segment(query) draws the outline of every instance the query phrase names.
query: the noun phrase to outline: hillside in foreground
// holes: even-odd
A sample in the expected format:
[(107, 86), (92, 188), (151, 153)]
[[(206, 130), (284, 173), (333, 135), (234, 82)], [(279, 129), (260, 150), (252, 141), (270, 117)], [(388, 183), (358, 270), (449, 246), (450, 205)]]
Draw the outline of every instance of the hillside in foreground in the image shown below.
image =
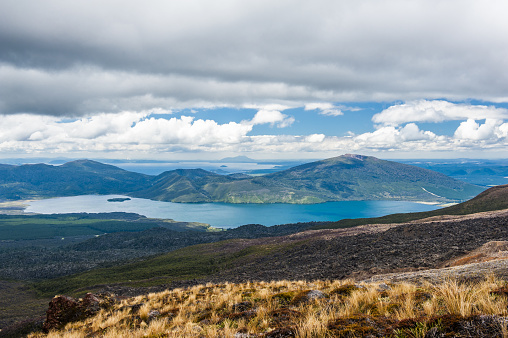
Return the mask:
[[(434, 284), (426, 283), (419, 285), (407, 283), (356, 283), (352, 281), (300, 281), (254, 282), (239, 284), (213, 284), (199, 285), (186, 289), (176, 289), (124, 299), (105, 294), (99, 295), (87, 294), (81, 301), (62, 296), (56, 297), (51, 302), (43, 329), (50, 334), (32, 333), (29, 337), (257, 337), (475, 337), (506, 337), (508, 313), (507, 289), (503, 281), (491, 277), (477, 283), (461, 283), (453, 279)], [(73, 312), (73, 318), (66, 318), (61, 314)]]
[[(215, 284), (226, 285), (247, 283), (292, 280), (306, 280), (302, 288), (310, 290), (323, 281), (360, 280), (399, 282), (409, 280), (419, 283), (429, 280), (433, 284), (440, 283), (451, 275), (470, 282), (477, 281), (490, 273), (500, 278), (499, 287), (508, 279), (506, 260), (508, 244), (508, 209), (495, 211), (486, 211), (474, 214), (436, 216), (408, 222), (384, 224), (372, 224), (342, 229), (309, 230), (283, 236), (262, 238), (240, 238), (208, 244), (191, 246), (161, 255), (124, 264), (91, 270), (83, 273), (42, 281), (32, 284), (31, 292), (37, 292), (39, 296), (50, 297), (56, 294), (82, 296), (87, 292), (113, 292), (120, 297), (128, 297), (162, 291), (206, 285), (201, 293), (206, 293)], [(478, 197), (476, 207), (491, 205), (488, 199), (503, 197), (508, 186), (502, 186), (487, 191)], [(220, 334), (227, 324), (241, 330), (241, 324), (225, 321), (216, 321), (209, 330), (217, 329)], [(124, 319), (133, 327), (145, 330), (152, 322), (136, 322), (139, 315), (135, 314), (133, 319)], [(361, 315), (370, 316), (367, 323), (376, 322), (377, 314), (373, 313), (371, 304)], [(417, 317), (419, 326), (406, 327), (412, 330), (435, 324)], [(302, 289), (289, 290), (288, 302), (293, 302)], [(251, 329), (266, 336), (273, 327)], [(461, 315), (458, 319), (462, 324), (468, 323), (469, 317)], [(321, 289), (330, 304), (330, 289)], [(490, 312), (472, 314), (477, 320)], [(382, 317), (396, 318), (397, 311)], [(420, 310), (426, 306), (424, 302), (416, 307)], [(166, 325), (174, 316), (169, 313), (170, 319), (165, 318)], [(239, 302), (236, 296), (231, 307)], [(266, 295), (276, 291), (261, 291)], [(195, 318), (190, 313), (185, 318)], [(263, 298), (255, 297), (254, 302)], [(331, 327), (328, 320), (327, 330)], [(228, 314), (224, 308), (222, 314)], [(494, 299), (500, 295), (493, 294)], [(168, 330), (173, 328), (164, 326)]]
[(508, 210), (471, 215), (450, 217), (442, 220), (431, 219), (399, 224), (368, 225), (345, 229), (329, 229), (306, 231), (287, 236), (250, 239), (235, 239), (208, 244), (195, 245), (150, 258), (105, 268), (100, 268), (77, 274), (34, 283), (34, 287), (41, 295), (50, 296), (57, 294), (82, 294), (87, 291), (98, 291), (105, 285), (119, 284), (126, 287), (162, 285), (167, 288), (173, 285), (190, 285), (209, 282), (245, 282), (253, 280), (267, 281), (285, 279), (297, 280), (336, 279), (362, 279), (381, 274), (437, 268), (449, 261), (476, 249), (491, 241), (508, 241)]

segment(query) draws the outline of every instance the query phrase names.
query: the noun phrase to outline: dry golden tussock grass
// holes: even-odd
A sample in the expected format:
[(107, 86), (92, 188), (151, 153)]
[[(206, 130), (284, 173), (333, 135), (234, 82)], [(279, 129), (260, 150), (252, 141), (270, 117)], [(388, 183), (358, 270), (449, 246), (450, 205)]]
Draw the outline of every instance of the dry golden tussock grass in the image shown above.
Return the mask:
[[(461, 283), (453, 279), (436, 285), (423, 282), (419, 285), (406, 283), (390, 284), (379, 283), (357, 284), (349, 280), (304, 282), (297, 281), (253, 282), (241, 284), (210, 284), (195, 286), (188, 289), (176, 289), (137, 297), (121, 301), (108, 311), (102, 310), (93, 317), (77, 322), (67, 324), (63, 329), (46, 334), (33, 332), (30, 338), (49, 337), (275, 337), (293, 336), (298, 337), (361, 337), (365, 335), (395, 337), (423, 337), (430, 329), (445, 333), (463, 322), (479, 330), (478, 325), (489, 331), (493, 337), (508, 337), (507, 320), (508, 299), (506, 295), (494, 292), (506, 286), (504, 281), (489, 277), (478, 283)], [(319, 290), (318, 297), (311, 299), (307, 296), (310, 290)]]

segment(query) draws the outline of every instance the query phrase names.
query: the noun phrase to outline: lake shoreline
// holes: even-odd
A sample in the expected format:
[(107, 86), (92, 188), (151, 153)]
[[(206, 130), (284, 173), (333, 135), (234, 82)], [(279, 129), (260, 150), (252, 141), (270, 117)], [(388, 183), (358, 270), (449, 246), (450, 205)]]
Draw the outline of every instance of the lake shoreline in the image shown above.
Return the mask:
[(149, 218), (170, 219), (186, 222), (196, 222), (208, 224), (212, 227), (225, 229), (232, 228), (247, 224), (261, 224), (267, 226), (304, 222), (321, 222), (336, 221), (347, 218), (364, 218), (384, 216), (388, 214), (409, 212), (428, 211), (440, 208), (440, 205), (421, 203), (414, 201), (350, 201), (328, 202), (316, 204), (285, 204), (281, 203), (263, 204), (198, 203), (178, 203), (155, 201), (147, 199), (132, 198), (121, 203), (109, 203), (107, 199), (124, 198), (128, 197), (121, 195), (82, 195), (80, 196), (51, 198), (50, 199), (18, 201), (18, 208), (24, 207), (24, 214), (30, 213), (47, 214), (127, 212), (139, 214)]

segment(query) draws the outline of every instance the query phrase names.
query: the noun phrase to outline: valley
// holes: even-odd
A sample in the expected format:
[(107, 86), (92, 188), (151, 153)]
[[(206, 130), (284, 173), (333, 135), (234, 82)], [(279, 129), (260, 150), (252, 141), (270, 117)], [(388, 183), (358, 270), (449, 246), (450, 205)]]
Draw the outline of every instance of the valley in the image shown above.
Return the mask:
[[(114, 293), (118, 297), (131, 297), (168, 289), (196, 287), (200, 285), (232, 283), (265, 283), (275, 280), (301, 280), (309, 282), (350, 280), (377, 283), (382, 279), (397, 282), (425, 280), (442, 281), (445, 276), (455, 276), (461, 280), (477, 280), (484, 278), (473, 271), (489, 271), (499, 278), (507, 278), (501, 258), (488, 259), (473, 264), (484, 264), (486, 268), (462, 269), (464, 265), (448, 268), (452, 261), (466, 261), (466, 256), (488, 243), (508, 241), (508, 185), (486, 189), (449, 179), (425, 170), (426, 179), (418, 176), (421, 172), (417, 169), (411, 178), (421, 189), (411, 199), (423, 193), (435, 200), (436, 196), (421, 188), (424, 184), (442, 184), (426, 187), (449, 194), (447, 198), (439, 197), (439, 202), (458, 201), (449, 197), (476, 189), (481, 193), (467, 201), (430, 211), (392, 214), (373, 218), (350, 218), (328, 222), (306, 222), (269, 226), (251, 224), (225, 230), (211, 227), (207, 224), (146, 217), (131, 213), (86, 213), (35, 215), (1, 215), (0, 272), (0, 300), (9, 312), (1, 317), (0, 328), (27, 319), (17, 330), (36, 329), (41, 322), (34, 319), (55, 294), (83, 297), (88, 291), (98, 294)], [(339, 181), (352, 170), (356, 173), (355, 180), (362, 182), (362, 168), (367, 166), (365, 175), (390, 170), (385, 165), (393, 165), (392, 177), (400, 169), (397, 164), (378, 163), (378, 159), (348, 156), (312, 163), (272, 174), (283, 189), (289, 186), (302, 193), (330, 197), (330, 187), (323, 183)], [(218, 178), (205, 171), (186, 171), (162, 175), (174, 178), (178, 175), (179, 189), (180, 197), (193, 195), (195, 191), (206, 190), (211, 178), (218, 188), (223, 183), (230, 184), (239, 180), (254, 180), (246, 177)], [(9, 211), (23, 210), (15, 199), (4, 204)], [(375, 194), (367, 183), (359, 183), (356, 194), (362, 190)], [(182, 178), (189, 178), (194, 191), (179, 185)], [(106, 198), (120, 204), (132, 202), (126, 198)], [(19, 302), (12, 304), (12, 293), (19, 294)], [(383, 194), (389, 199), (396, 199), (404, 195)], [(396, 189), (397, 185), (390, 187), (377, 182), (382, 189)], [(147, 190), (139, 190), (128, 195), (144, 194)], [(411, 175), (407, 170), (396, 179)], [(335, 167), (346, 168), (342, 175)], [(86, 167), (93, 165), (87, 161), (80, 164)], [(321, 178), (312, 176), (322, 171)], [(493, 252), (494, 257), (505, 257)]]
[[(427, 269), (440, 267), (445, 262), (473, 250), (490, 241), (508, 240), (508, 215), (505, 210), (492, 211), (449, 217), (444, 211), (441, 216), (425, 217), (409, 222), (376, 224), (374, 219), (366, 225), (337, 229), (314, 230), (310, 227), (288, 235), (263, 238), (242, 237), (237, 239), (185, 248), (136, 263), (95, 270), (73, 276), (39, 283), (41, 289), (63, 294), (89, 285), (118, 283), (150, 286), (157, 283), (196, 279), (201, 282), (244, 282), (251, 280), (303, 279), (307, 280), (326, 279), (367, 278), (377, 274)], [(508, 192), (508, 186), (503, 186), (502, 191), (505, 196)], [(326, 224), (315, 228), (328, 228)], [(66, 289), (57, 289), (64, 284)]]
[(0, 1), (0, 338), (508, 338), (508, 43), (508, 1), (345, 1), (99, 1)]

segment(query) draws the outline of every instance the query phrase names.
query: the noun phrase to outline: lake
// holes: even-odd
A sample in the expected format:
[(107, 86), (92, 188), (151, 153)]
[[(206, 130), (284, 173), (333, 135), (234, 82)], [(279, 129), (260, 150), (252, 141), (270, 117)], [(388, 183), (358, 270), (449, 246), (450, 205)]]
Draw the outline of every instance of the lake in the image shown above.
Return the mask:
[(154, 201), (145, 199), (132, 198), (123, 202), (108, 202), (107, 200), (113, 198), (124, 198), (128, 196), (116, 195), (85, 195), (81, 196), (54, 198), (35, 201), (30, 202), (25, 211), (44, 214), (61, 213), (77, 213), (130, 212), (140, 214), (152, 218), (173, 219), (177, 221), (183, 221), (207, 223), (214, 227), (225, 228), (232, 228), (247, 224), (262, 224), (266, 226), (291, 223), (317, 221), (335, 221), (346, 218), (355, 218), (376, 217), (396, 213), (427, 211), (439, 208), (439, 206), (403, 201), (346, 201), (307, 205), (295, 204), (237, 204), (215, 203), (195, 203), (189, 204)]

